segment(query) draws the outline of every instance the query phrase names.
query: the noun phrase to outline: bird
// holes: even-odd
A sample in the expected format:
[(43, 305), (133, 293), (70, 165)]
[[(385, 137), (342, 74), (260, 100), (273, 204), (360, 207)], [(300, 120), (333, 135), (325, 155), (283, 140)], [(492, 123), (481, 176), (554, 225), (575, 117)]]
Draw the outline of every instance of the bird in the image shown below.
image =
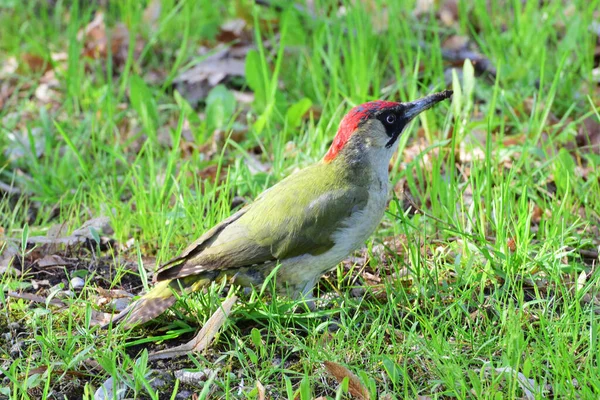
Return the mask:
[(178, 255), (161, 266), (155, 273), (156, 285), (112, 319), (112, 323), (130, 328), (154, 319), (174, 304), (179, 294), (195, 292), (225, 278), (237, 285), (245, 287), (260, 286), (276, 267), (275, 282), (278, 293), (293, 298), (310, 295), (314, 286), (322, 275), (334, 268), (369, 238), (382, 220), (389, 198), (389, 163), (398, 146), (399, 138), (407, 126), (417, 115), (452, 96), (452, 91), (446, 90), (409, 102), (375, 100), (353, 107), (341, 120), (337, 133), (324, 157), (319, 161), (290, 175), (263, 192), (252, 202), (207, 231)]

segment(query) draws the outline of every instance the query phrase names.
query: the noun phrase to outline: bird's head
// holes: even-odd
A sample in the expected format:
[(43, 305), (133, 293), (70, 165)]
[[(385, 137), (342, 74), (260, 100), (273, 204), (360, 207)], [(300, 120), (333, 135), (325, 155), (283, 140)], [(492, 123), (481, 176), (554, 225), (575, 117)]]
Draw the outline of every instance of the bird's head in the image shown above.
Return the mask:
[(420, 113), (430, 108), (439, 102), (451, 97), (452, 91), (447, 90), (442, 92), (436, 93), (411, 102), (372, 101), (356, 106), (345, 115), (341, 122), (337, 133), (329, 149), (324, 158), (324, 162), (328, 163), (341, 157), (349, 161), (357, 161), (370, 159), (379, 163), (385, 162), (386, 167), (397, 146), (399, 136), (411, 120)]

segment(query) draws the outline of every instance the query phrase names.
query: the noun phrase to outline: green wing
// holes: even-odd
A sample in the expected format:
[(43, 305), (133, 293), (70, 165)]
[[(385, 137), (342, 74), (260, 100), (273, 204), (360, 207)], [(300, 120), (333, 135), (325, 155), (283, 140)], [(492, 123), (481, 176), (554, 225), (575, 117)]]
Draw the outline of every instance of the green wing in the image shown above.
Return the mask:
[(161, 280), (185, 277), (207, 271), (244, 267), (288, 258), (304, 254), (316, 255), (326, 252), (334, 245), (332, 236), (335, 231), (342, 227), (343, 220), (364, 208), (368, 200), (368, 191), (365, 187), (344, 184), (339, 175), (319, 162), (290, 176), (261, 194), (256, 201), (214, 227), (186, 249), (180, 256), (165, 264), (158, 272), (157, 279)]

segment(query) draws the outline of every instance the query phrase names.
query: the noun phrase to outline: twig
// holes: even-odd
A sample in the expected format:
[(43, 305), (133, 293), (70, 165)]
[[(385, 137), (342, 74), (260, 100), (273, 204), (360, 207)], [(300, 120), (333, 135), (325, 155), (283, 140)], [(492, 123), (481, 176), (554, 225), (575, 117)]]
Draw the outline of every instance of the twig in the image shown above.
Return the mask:
[(54, 298), (49, 300), (41, 296), (29, 293), (19, 293), (10, 291), (7, 293), (9, 297), (17, 298), (31, 301), (37, 303), (45, 304), (49, 304), (61, 307), (66, 307), (67, 305), (63, 302), (59, 300)]
[(0, 191), (4, 192), (10, 195), (16, 196), (20, 196), (23, 192), (18, 188), (0, 181)]

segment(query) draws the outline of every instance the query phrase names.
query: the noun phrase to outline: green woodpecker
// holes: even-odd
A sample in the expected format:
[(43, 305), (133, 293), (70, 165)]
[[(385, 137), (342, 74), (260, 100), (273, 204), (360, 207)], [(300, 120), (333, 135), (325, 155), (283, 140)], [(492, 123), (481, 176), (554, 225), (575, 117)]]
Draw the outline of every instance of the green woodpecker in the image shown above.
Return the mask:
[(331, 146), (322, 160), (293, 174), (262, 193), (254, 202), (246, 206), (208, 231), (183, 251), (180, 255), (164, 264), (156, 273), (157, 285), (113, 319), (129, 326), (148, 321), (159, 315), (176, 302), (174, 293), (192, 292), (207, 286), (213, 281), (226, 278), (241, 286), (261, 285), (273, 269), (279, 265), (275, 280), (279, 292), (293, 297), (309, 294), (320, 276), (333, 268), (364, 243), (374, 231), (383, 217), (389, 195), (388, 170), (391, 158), (397, 148), (399, 136), (411, 120), (420, 113), (452, 95), (452, 91), (442, 91), (412, 102), (373, 101), (354, 107), (342, 120)]

